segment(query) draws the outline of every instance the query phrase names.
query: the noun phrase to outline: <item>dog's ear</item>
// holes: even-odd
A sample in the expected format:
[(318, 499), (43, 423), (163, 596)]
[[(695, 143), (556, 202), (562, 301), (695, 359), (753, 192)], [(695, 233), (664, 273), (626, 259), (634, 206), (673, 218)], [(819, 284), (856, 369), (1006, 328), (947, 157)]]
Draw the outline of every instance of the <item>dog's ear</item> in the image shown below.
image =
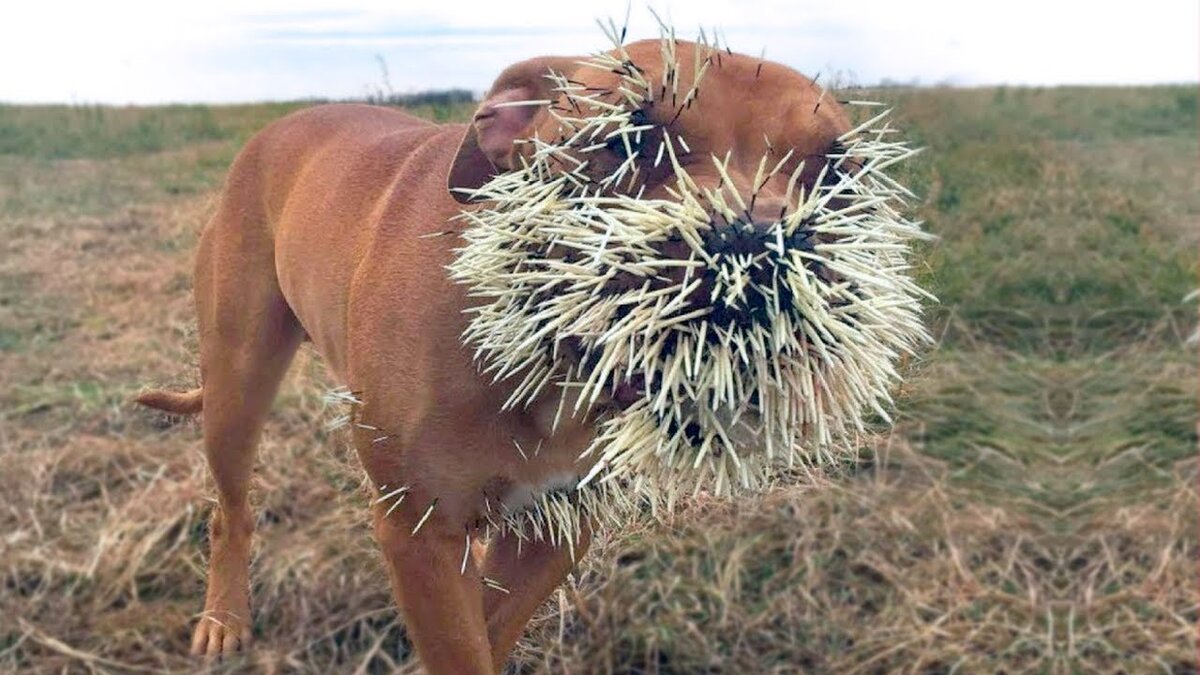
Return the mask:
[(464, 203), (470, 199), (461, 190), (478, 188), (497, 173), (513, 168), (514, 156), (514, 141), (529, 135), (546, 106), (542, 105), (502, 106), (498, 104), (515, 102), (553, 99), (555, 83), (549, 76), (552, 72), (568, 77), (578, 67), (579, 57), (538, 57), (509, 66), (500, 74), (476, 112), (462, 140), (451, 165), (448, 177), (448, 187), (457, 202)]

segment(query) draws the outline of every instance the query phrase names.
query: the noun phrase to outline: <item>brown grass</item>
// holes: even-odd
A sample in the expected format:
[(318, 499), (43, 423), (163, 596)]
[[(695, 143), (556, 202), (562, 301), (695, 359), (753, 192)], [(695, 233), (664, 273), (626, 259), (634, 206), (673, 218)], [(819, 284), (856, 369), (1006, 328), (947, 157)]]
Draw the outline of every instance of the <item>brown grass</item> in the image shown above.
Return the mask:
[[(1179, 302), (1194, 283), (1195, 233), (1179, 224), (1200, 212), (1195, 191), (1172, 182), (1194, 174), (1195, 132), (1168, 138), (1126, 108), (1190, 105), (1169, 90), (1119, 91), (905, 92), (900, 110), (932, 150), (911, 178), (928, 197), (920, 211), (942, 238), (924, 257), (926, 280), (945, 301), (931, 316), (943, 344), (916, 366), (902, 393), (896, 430), (873, 437), (859, 464), (814, 484), (785, 486), (743, 503), (696, 500), (668, 524), (638, 523), (604, 538), (574, 578), (542, 608), (514, 655), (512, 671), (526, 673), (1195, 672), (1198, 582), (1195, 358), (1183, 342), (1195, 320)], [(203, 595), (205, 523), (213, 491), (200, 455), (198, 424), (135, 410), (128, 401), (142, 384), (193, 385), (196, 375), (188, 270), (196, 232), (210, 210), (223, 166), (260, 112), (239, 108), (213, 122), (223, 137), (163, 141), (161, 149), (59, 159), (18, 148), (0, 156), (0, 637), (0, 670), (26, 672), (184, 672), (196, 667), (184, 654)], [(302, 351), (266, 429), (253, 495), (260, 512), (253, 581), (255, 647), (222, 669), (237, 672), (416, 672), (368, 527), (367, 492), (345, 436), (325, 433), (322, 394), (329, 385), (318, 358)], [(1096, 113), (1070, 124), (1029, 122), (1077, 107)], [(1194, 250), (1179, 253), (1175, 244), (1186, 235)]]

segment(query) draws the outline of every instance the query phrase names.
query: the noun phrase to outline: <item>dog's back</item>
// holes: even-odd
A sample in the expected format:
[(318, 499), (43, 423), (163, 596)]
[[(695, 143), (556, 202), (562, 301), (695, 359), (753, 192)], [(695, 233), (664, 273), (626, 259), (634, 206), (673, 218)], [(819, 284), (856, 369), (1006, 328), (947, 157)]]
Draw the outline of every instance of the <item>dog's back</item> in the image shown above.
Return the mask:
[[(212, 232), (219, 228), (244, 228), (243, 241), (270, 245), (270, 259), (263, 254), (256, 267), (273, 266), (280, 290), (288, 305), (335, 373), (343, 374), (346, 363), (345, 319), (350, 289), (356, 269), (375, 246), (377, 236), (415, 237), (423, 226), (443, 223), (458, 208), (448, 196), (443, 197), (446, 167), (435, 165), (451, 156), (463, 133), (463, 125), (436, 125), (396, 109), (356, 104), (336, 104), (307, 108), (285, 117), (268, 126), (248, 143), (231, 168), (218, 215), (212, 219), (203, 236), (228, 241), (229, 235)], [(415, 202), (425, 212), (420, 218), (405, 215)]]
[[(346, 314), (353, 277), (370, 251), (378, 248), (378, 236), (412, 239), (422, 234), (421, 228), (438, 229), (460, 208), (446, 192), (445, 179), (449, 159), (463, 136), (465, 125), (437, 125), (398, 109), (358, 104), (329, 104), (302, 109), (271, 123), (247, 142), (231, 166), (215, 212), (202, 231), (197, 252), (194, 287), (201, 330), (222, 330), (221, 323), (242, 315), (229, 304), (264, 303), (280, 316), (278, 323), (295, 325), (281, 331), (309, 336), (336, 375), (346, 374)], [(204, 406), (200, 389), (182, 393), (153, 390), (138, 396), (138, 402), (178, 414), (198, 413)], [(421, 217), (405, 215), (415, 207)]]

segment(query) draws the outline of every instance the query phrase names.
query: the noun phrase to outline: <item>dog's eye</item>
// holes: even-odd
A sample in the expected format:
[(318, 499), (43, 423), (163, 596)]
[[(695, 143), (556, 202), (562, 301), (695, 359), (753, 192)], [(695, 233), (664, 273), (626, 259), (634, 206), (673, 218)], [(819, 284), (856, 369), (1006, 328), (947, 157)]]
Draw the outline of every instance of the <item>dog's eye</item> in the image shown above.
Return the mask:
[(635, 140), (631, 137), (627, 147), (623, 136), (617, 136), (606, 142), (606, 148), (621, 159), (628, 159), (631, 153), (636, 155), (638, 151), (638, 146)]
[[(637, 138), (637, 134), (628, 134), (626, 135), (617, 135), (607, 141), (606, 146), (607, 149), (622, 159), (628, 159), (631, 155), (637, 155), (640, 150), (641, 145)], [(628, 146), (626, 145), (625, 138), (628, 138)]]

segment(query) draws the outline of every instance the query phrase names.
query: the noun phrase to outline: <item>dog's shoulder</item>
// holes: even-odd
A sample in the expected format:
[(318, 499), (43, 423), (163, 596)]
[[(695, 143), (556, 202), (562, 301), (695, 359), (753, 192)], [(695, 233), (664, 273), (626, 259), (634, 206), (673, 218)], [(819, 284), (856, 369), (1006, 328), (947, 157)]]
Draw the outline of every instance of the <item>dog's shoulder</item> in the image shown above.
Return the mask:
[(313, 162), (321, 164), (327, 174), (367, 164), (381, 169), (401, 163), (417, 149), (435, 138), (449, 133), (454, 138), (444, 142), (449, 153), (461, 132), (449, 130), (450, 125), (439, 125), (415, 116), (401, 109), (361, 104), (323, 104), (300, 109), (272, 122), (248, 141), (234, 167), (297, 167)]
[(372, 139), (397, 133), (421, 130), (432, 131), (438, 129), (437, 125), (400, 109), (362, 104), (323, 104), (297, 110), (271, 123), (258, 134), (256, 140), (261, 143), (293, 139), (310, 142), (335, 136), (348, 140), (355, 138)]

